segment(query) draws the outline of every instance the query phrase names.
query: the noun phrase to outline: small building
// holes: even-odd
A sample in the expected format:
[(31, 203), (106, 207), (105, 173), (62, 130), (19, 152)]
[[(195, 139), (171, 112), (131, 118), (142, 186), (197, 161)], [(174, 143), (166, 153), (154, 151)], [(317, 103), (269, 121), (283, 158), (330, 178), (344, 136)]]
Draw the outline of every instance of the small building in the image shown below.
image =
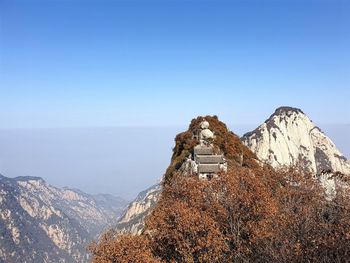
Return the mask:
[(224, 163), (224, 159), (222, 155), (195, 155), (195, 160), (197, 163), (210, 164), (220, 164)]
[(213, 154), (213, 150), (212, 147), (208, 146), (206, 146), (198, 145), (194, 147), (194, 153), (195, 157), (197, 155), (211, 155)]
[(198, 173), (209, 174), (215, 174), (219, 172), (220, 172), (220, 165), (218, 164), (199, 164), (198, 167)]
[(221, 171), (221, 167), (224, 163), (225, 161), (223, 155), (218, 155), (214, 154), (213, 147), (211, 146), (198, 145), (194, 147), (194, 160), (198, 167), (197, 171), (200, 178), (210, 178), (212, 177)]

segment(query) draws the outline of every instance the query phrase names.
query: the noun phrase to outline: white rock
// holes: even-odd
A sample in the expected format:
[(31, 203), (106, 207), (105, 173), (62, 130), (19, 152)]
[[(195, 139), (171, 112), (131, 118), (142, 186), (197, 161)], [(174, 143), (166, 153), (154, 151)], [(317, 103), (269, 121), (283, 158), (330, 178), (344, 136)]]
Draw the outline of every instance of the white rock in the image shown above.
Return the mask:
[(213, 139), (214, 137), (214, 135), (212, 131), (208, 129), (205, 129), (201, 131), (200, 134), (200, 139), (204, 140)]
[(142, 233), (144, 226), (144, 221), (146, 217), (150, 214), (152, 209), (158, 200), (160, 196), (161, 190), (161, 183), (159, 183), (154, 185), (146, 190), (140, 193), (132, 203), (130, 203), (123, 216), (119, 220), (117, 227), (117, 230), (122, 233), (129, 233), (134, 235), (138, 235)]
[[(344, 174), (350, 175), (350, 163), (336, 147), (334, 143), (317, 127), (313, 123), (301, 110), (297, 109), (284, 107), (277, 109), (275, 113), (264, 123), (252, 132), (245, 134), (242, 139), (245, 145), (249, 147), (257, 156), (261, 161), (266, 162), (276, 168), (293, 165), (300, 163), (309, 171), (315, 174), (319, 174), (323, 171), (330, 170), (334, 172), (338, 171)], [(329, 194), (333, 191), (335, 182), (326, 176), (322, 176), (319, 180)]]
[(334, 198), (336, 193), (336, 183), (334, 179), (332, 177), (333, 174), (331, 173), (323, 173), (319, 175), (317, 179), (325, 190), (326, 194), (326, 195), (329, 200)]
[[(0, 192), (0, 219), (11, 234), (3, 237), (4, 249), (2, 253), (9, 257), (11, 262), (66, 262), (57, 259), (61, 257), (67, 257), (68, 262), (86, 262), (87, 253), (86, 248), (87, 242), (93, 238), (107, 227), (117, 221), (117, 214), (113, 207), (115, 199), (111, 198), (111, 205), (108, 203), (104, 204), (100, 197), (89, 195), (78, 190), (57, 188), (48, 184), (43, 179), (32, 177), (27, 177), (7, 178), (0, 175), (0, 183), (1, 187)], [(43, 248), (36, 247), (36, 234), (46, 235), (47, 245)], [(12, 246), (5, 246), (10, 242), (16, 244), (17, 250), (10, 250)], [(48, 260), (38, 261), (37, 257)], [(43, 232), (39, 233), (37, 229), (41, 228)], [(35, 244), (29, 247), (24, 244)], [(18, 260), (24, 256), (23, 261)], [(0, 255), (0, 262), (3, 258)]]
[(203, 180), (207, 179), (207, 175), (202, 173), (199, 173), (198, 178), (199, 176), (199, 179)]
[(202, 129), (208, 129), (209, 127), (209, 122), (208, 121), (204, 121), (200, 123), (201, 130)]

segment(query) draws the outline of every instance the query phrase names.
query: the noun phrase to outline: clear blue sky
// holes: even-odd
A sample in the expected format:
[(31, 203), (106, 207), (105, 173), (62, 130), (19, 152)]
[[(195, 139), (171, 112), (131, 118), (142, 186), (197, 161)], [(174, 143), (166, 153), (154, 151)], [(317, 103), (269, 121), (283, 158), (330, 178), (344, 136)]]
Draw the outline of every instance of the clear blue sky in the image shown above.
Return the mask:
[(243, 124), (260, 123), (278, 106), (285, 105), (300, 107), (318, 123), (350, 123), (350, 1), (302, 1), (298, 0), (262, 1), (102, 1), (47, 0), (39, 1), (0, 0), (0, 124), (2, 128), (31, 127), (69, 127), (135, 125), (187, 125), (190, 119), (200, 114), (216, 114), (226, 122)]

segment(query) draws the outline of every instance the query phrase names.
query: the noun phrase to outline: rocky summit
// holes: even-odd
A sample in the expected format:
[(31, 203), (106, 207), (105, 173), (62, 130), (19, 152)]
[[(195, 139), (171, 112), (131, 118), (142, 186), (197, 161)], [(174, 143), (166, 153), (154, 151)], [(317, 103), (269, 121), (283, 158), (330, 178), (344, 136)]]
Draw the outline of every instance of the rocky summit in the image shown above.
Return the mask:
[(175, 139), (175, 146), (173, 150), (173, 155), (169, 166), (163, 177), (162, 182), (157, 184), (142, 192), (138, 196), (128, 207), (124, 214), (120, 219), (115, 230), (122, 233), (130, 233), (136, 235), (141, 234), (144, 227), (144, 222), (147, 217), (155, 206), (161, 194), (162, 184), (167, 183), (174, 176), (178, 174), (182, 176), (195, 176), (201, 179), (208, 179), (217, 177), (217, 173), (226, 172), (229, 165), (233, 166), (246, 166), (248, 167), (257, 165), (257, 161), (256, 157), (240, 140), (238, 136), (228, 130), (225, 124), (219, 121), (216, 116), (207, 116), (203, 117), (198, 117), (192, 120), (188, 130), (177, 135)]
[[(330, 138), (327, 137), (309, 118), (302, 110), (291, 107), (280, 107), (261, 125), (254, 130), (245, 134), (241, 139), (244, 144), (253, 152), (254, 152), (261, 163), (266, 163), (276, 168), (288, 167), (294, 165), (300, 165), (307, 170), (317, 175), (320, 182), (326, 189), (328, 194), (332, 196), (336, 188), (337, 182), (334, 177), (334, 173), (340, 173), (346, 175), (350, 175), (350, 163), (337, 148)], [(158, 200), (160, 194), (161, 184), (157, 184), (151, 188), (141, 193), (128, 208), (124, 215), (119, 222), (117, 229), (122, 232), (129, 232), (133, 234), (141, 234), (144, 220)], [(195, 133), (199, 134), (200, 139), (206, 138), (212, 140), (215, 134), (210, 130), (210, 122), (207, 121), (203, 122), (198, 121), (200, 124), (198, 128), (188, 131), (187, 136), (191, 137)], [(179, 167), (182, 172), (190, 171), (194, 163), (192, 159), (187, 157), (184, 163)], [(242, 155), (235, 156), (236, 162), (243, 162)], [(177, 136), (178, 139), (182, 138), (186, 133)], [(183, 145), (177, 145), (181, 148)], [(200, 116), (198, 119), (203, 120)], [(177, 157), (173, 156), (172, 160)]]
[[(215, 116), (198, 117), (191, 122), (188, 130), (176, 136), (172, 158), (163, 178), (160, 191), (155, 192), (152, 199), (157, 201), (131, 205), (126, 218), (134, 219), (139, 216), (143, 218), (137, 229), (137, 235), (119, 235), (114, 231), (109, 231), (100, 238), (99, 242), (90, 247), (93, 263), (118, 262), (274, 262), (348, 262), (350, 241), (349, 234), (350, 225), (349, 214), (350, 209), (349, 186), (346, 175), (333, 168), (331, 159), (339, 152), (326, 136), (313, 126), (311, 121), (300, 110), (291, 108), (279, 108), (267, 123), (271, 134), (270, 140), (283, 140), (283, 136), (292, 143), (283, 145), (287, 150), (275, 155), (280, 157), (293, 156), (288, 164), (279, 163), (272, 165), (267, 158), (259, 160), (256, 154), (251, 150)], [(300, 156), (296, 148), (288, 149), (297, 143), (299, 148), (305, 148), (314, 155)], [(332, 181), (336, 187), (341, 182), (334, 192), (329, 192)], [(325, 157), (319, 160), (318, 148), (322, 150)], [(151, 191), (147, 191), (139, 201), (143, 201)], [(267, 152), (277, 151), (278, 147), (269, 150), (267, 143)], [(138, 214), (138, 207), (141, 207), (142, 214)], [(266, 133), (258, 128), (257, 132)], [(205, 169), (201, 169), (201, 165), (206, 165)]]
[(339, 172), (346, 175), (350, 175), (350, 163), (337, 148), (330, 138), (327, 137), (309, 118), (302, 110), (290, 107), (280, 107), (262, 124), (254, 130), (245, 134), (242, 138), (243, 143), (254, 152), (260, 160), (271, 165), (275, 168), (279, 168), (284, 166), (299, 165), (304, 169), (318, 175), (322, 184), (331, 192), (335, 190), (335, 183), (332, 177), (332, 174)]
[(124, 200), (108, 195), (89, 195), (78, 190), (66, 188), (58, 188), (50, 185), (41, 178), (37, 177), (24, 177), (10, 178), (0, 175), (0, 262), (89, 262), (86, 246), (103, 230), (115, 222), (126, 204)]

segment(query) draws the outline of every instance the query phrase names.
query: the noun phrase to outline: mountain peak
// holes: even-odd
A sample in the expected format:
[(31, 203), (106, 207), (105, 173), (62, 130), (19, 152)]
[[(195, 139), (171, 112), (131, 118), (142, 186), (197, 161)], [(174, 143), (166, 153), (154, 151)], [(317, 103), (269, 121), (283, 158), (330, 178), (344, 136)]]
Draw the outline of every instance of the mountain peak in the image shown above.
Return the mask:
[(305, 114), (301, 109), (288, 106), (282, 106), (278, 108), (277, 108), (274, 113), (273, 115), (281, 115), (291, 113), (295, 113), (299, 114), (300, 113), (305, 115)]
[[(162, 186), (171, 184), (174, 179), (178, 176), (196, 176), (202, 179), (206, 177), (199, 177), (200, 174), (199, 169), (195, 172), (190, 172), (197, 165), (192, 158), (196, 159), (196, 149), (209, 150), (210, 154), (206, 153), (201, 156), (206, 155), (208, 161), (208, 155), (211, 155), (211, 161), (221, 155), (227, 163), (227, 167), (238, 167), (242, 166), (248, 168), (259, 167), (257, 159), (254, 153), (247, 148), (242, 142), (239, 137), (229, 130), (225, 123), (221, 122), (216, 115), (213, 116), (200, 116), (192, 120), (187, 130), (178, 134), (175, 138), (175, 146), (173, 149), (173, 153), (170, 164), (164, 174), (162, 184), (157, 184), (140, 193), (134, 201), (130, 205), (122, 217), (121, 217), (117, 226), (117, 231), (124, 233), (129, 232), (135, 234), (140, 234), (143, 230), (145, 218), (149, 215), (156, 204), (160, 196), (162, 190)], [(201, 145), (201, 140), (206, 140), (207, 146)]]
[(279, 122), (285, 121), (286, 122), (292, 121), (296, 121), (301, 119), (311, 125), (313, 125), (311, 120), (308, 117), (301, 109), (287, 106), (278, 107), (275, 111), (265, 122), (268, 126), (275, 126), (276, 120)]
[(45, 180), (43, 178), (34, 176), (19, 176), (14, 178), (12, 178), (16, 181), (38, 181), (45, 182)]
[(221, 122), (216, 115), (212, 116), (206, 115), (208, 116), (199, 116), (192, 120), (187, 131), (178, 134), (175, 138), (175, 148), (174, 146), (171, 162), (164, 176), (165, 184), (173, 175), (173, 174), (181, 170), (180, 168), (184, 165), (186, 166), (186, 162), (189, 156), (195, 156), (195, 147), (202, 144), (202, 136), (208, 138), (208, 141), (213, 154), (218, 154), (223, 156), (227, 162), (229, 166), (236, 166), (254, 167), (258, 165), (256, 161), (257, 159), (254, 153), (249, 150), (242, 142), (239, 137), (228, 129), (225, 123)]
[(318, 174), (325, 170), (337, 171), (346, 174), (350, 174), (350, 164), (337, 148), (333, 142), (315, 125), (303, 111), (297, 108), (287, 107), (280, 107), (262, 124), (253, 131), (244, 135), (242, 139), (245, 145), (249, 147), (258, 157), (259, 159), (268, 163), (274, 167), (289, 166), (301, 163), (306, 170)]

